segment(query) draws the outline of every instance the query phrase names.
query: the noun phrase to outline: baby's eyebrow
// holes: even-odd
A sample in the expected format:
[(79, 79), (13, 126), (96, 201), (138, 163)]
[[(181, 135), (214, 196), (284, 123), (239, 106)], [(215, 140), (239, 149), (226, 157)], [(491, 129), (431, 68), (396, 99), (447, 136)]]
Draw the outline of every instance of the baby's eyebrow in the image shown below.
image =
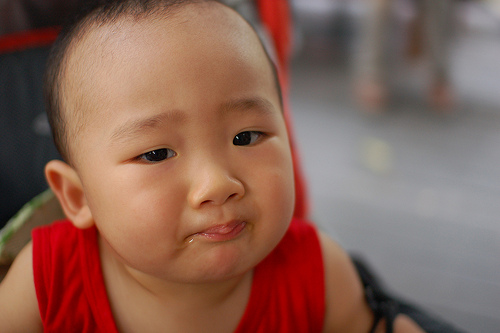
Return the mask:
[(258, 97), (252, 97), (248, 98), (242, 98), (233, 100), (223, 103), (220, 108), (220, 112), (224, 115), (227, 113), (235, 111), (246, 111), (251, 109), (256, 112), (260, 113), (264, 115), (271, 115), (274, 111), (274, 107), (272, 103), (266, 99)]
[(122, 141), (126, 141), (133, 138), (147, 130), (155, 128), (167, 121), (182, 122), (186, 118), (185, 114), (178, 110), (169, 110), (154, 116), (132, 120), (125, 123), (120, 126), (113, 131), (111, 137), (112, 142)]
[[(145, 131), (153, 129), (167, 122), (179, 123), (185, 121), (188, 116), (180, 110), (169, 110), (159, 114), (143, 118), (131, 120), (123, 124), (114, 130), (110, 137), (112, 143), (129, 141), (135, 138)], [(236, 112), (246, 112), (251, 111), (266, 116), (272, 115), (275, 111), (273, 104), (266, 99), (258, 97), (247, 97), (227, 101), (220, 106), (218, 111), (223, 116)]]

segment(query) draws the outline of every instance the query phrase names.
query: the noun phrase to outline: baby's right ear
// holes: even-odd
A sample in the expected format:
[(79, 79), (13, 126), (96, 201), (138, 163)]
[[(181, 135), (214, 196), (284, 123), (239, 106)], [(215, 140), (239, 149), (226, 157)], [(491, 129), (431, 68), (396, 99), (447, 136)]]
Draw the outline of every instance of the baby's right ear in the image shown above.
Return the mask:
[(52, 190), (57, 197), (66, 216), (77, 228), (84, 229), (90, 227), (94, 224), (93, 218), (86, 199), (80, 179), (74, 168), (64, 162), (57, 160), (53, 160), (48, 162), (45, 168), (45, 176)]

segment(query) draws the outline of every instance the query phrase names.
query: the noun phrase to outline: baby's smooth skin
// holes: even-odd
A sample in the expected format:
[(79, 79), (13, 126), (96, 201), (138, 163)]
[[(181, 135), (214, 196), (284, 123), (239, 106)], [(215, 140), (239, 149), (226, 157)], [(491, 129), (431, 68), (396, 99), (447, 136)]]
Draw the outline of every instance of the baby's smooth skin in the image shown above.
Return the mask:
[[(69, 219), (79, 228), (97, 227), (104, 279), (116, 324), (121, 332), (233, 332), (243, 315), (250, 294), (253, 268), (277, 245), (289, 226), (294, 206), (294, 189), (291, 153), (277, 89), (271, 66), (255, 33), (235, 12), (217, 3), (186, 5), (165, 19), (159, 15), (138, 19), (123, 17), (112, 23), (91, 27), (71, 50), (63, 82), (63, 98), (70, 145), (71, 164), (53, 160), (46, 166), (46, 176)], [(321, 235), (326, 274), (326, 315), (324, 332), (368, 332), (373, 322), (373, 316), (365, 301), (357, 274), (345, 253), (325, 235)], [(0, 326), (4, 332), (34, 332), (42, 330), (33, 280), (31, 243), (21, 252), (0, 288)], [(420, 332), (408, 318), (400, 316), (396, 322), (396, 332)]]

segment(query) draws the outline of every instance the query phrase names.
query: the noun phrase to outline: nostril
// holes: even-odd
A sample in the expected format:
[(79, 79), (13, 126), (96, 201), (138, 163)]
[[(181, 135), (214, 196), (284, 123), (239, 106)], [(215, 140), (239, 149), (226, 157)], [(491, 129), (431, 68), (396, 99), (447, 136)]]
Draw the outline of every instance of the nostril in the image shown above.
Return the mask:
[(222, 204), (227, 201), (233, 198), (237, 198), (238, 197), (238, 193), (233, 193), (225, 198), (225, 200), (219, 201), (220, 200), (209, 199), (202, 201), (200, 205), (215, 204)]
[(206, 200), (200, 203), (202, 204), (199, 205), (205, 205), (213, 201), (210, 200)]

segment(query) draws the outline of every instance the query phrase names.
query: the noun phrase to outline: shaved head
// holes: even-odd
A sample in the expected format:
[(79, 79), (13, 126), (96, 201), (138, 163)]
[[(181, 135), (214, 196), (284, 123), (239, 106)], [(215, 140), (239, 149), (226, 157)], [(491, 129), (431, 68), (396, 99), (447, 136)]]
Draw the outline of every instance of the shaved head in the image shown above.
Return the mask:
[[(109, 1), (92, 1), (74, 16), (61, 32), (51, 51), (47, 66), (44, 89), (47, 112), (55, 144), (63, 159), (74, 167), (77, 159), (74, 152), (78, 144), (79, 135), (92, 115), (93, 97), (106, 95), (106, 87), (97, 87), (93, 85), (93, 77), (98, 72), (105, 72), (113, 75), (114, 67), (123, 65), (116, 62), (111, 67), (107, 61), (105, 66), (101, 61), (104, 57), (114, 56), (109, 52), (111, 43), (129, 43), (128, 35), (121, 28), (143, 21), (168, 20), (172, 29), (182, 28), (182, 22), (177, 17), (179, 12), (190, 6), (192, 20), (202, 12), (213, 6), (221, 6), (224, 10), (210, 11), (213, 16), (225, 16), (225, 21), (214, 17), (215, 22), (229, 22), (234, 28), (230, 29), (224, 28), (226, 34), (242, 34), (237, 38), (258, 38), (256, 33), (244, 19), (231, 9), (213, 0), (151, 0), (147, 1), (129, 0), (113, 0)], [(281, 103), (281, 91), (276, 70), (259, 39), (259, 45), (270, 66), (270, 71), (274, 78), (276, 89)], [(189, 15), (183, 15), (183, 19), (189, 19)], [(148, 34), (147, 30), (141, 33)]]

